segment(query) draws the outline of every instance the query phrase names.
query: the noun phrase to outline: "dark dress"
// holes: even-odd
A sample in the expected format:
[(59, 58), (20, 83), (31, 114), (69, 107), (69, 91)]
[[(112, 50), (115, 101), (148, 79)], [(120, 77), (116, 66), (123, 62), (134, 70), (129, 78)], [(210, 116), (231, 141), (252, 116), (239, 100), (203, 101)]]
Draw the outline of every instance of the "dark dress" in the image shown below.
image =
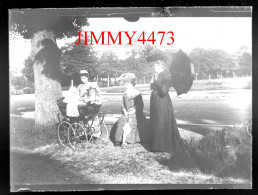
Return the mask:
[(150, 127), (151, 133), (150, 131), (151, 150), (154, 152), (161, 152), (174, 153), (176, 149), (178, 142), (181, 138), (179, 134), (178, 129), (175, 118), (171, 100), (169, 94), (168, 95), (169, 88), (165, 86), (159, 86), (155, 83), (153, 86), (153, 90), (151, 94), (150, 103)]
[(147, 140), (145, 124), (146, 124), (146, 119), (144, 115), (143, 110), (144, 105), (143, 103), (142, 96), (139, 92), (139, 94), (133, 97), (126, 94), (123, 94), (123, 101), (122, 108), (127, 109), (125, 110), (130, 111), (135, 110), (135, 113), (131, 114), (128, 116), (124, 115), (122, 112), (122, 116), (118, 119), (117, 124), (117, 128), (115, 134), (115, 142), (121, 142), (122, 140), (123, 132), (123, 128), (127, 121), (128, 121), (128, 117), (130, 118), (130, 122), (129, 124), (131, 128), (131, 131), (127, 137), (126, 140), (127, 143), (132, 143), (143, 142)]

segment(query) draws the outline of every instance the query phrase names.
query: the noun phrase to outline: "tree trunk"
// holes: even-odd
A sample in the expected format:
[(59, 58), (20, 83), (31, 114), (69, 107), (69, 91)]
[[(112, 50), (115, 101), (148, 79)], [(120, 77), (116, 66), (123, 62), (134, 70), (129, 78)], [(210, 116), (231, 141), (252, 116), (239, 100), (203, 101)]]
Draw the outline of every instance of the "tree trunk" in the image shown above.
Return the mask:
[(109, 81), (110, 83), (109, 78), (109, 74), (107, 79), (108, 85), (109, 88)]
[[(55, 133), (56, 125), (58, 121), (58, 115), (60, 112), (56, 102), (58, 98), (62, 97), (62, 94), (60, 80), (52, 79), (48, 77), (44, 74), (42, 72), (45, 66), (59, 66), (59, 64), (45, 64), (50, 62), (46, 58), (50, 56), (43, 56), (41, 60), (35, 59), (33, 67), (34, 72), (35, 86), (35, 130), (39, 132), (39, 133), (45, 137), (46, 134), (41, 134), (43, 132), (53, 136)], [(52, 41), (56, 44), (53, 33), (45, 30), (34, 34), (34, 35), (31, 41), (31, 47), (32, 51), (31, 53), (34, 59), (36, 55), (46, 47), (41, 44), (43, 40), (48, 40)], [(60, 57), (54, 56), (58, 53), (50, 52), (53, 57), (60, 60)], [(60, 63), (57, 59), (56, 63)]]

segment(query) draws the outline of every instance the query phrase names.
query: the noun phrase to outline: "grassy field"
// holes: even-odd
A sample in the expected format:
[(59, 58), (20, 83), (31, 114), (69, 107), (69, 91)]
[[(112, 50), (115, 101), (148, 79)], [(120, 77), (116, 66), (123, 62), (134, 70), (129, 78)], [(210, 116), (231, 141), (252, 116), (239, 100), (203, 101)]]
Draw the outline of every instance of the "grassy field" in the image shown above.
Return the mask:
[[(148, 144), (137, 144), (124, 149), (114, 147), (112, 142), (93, 144), (87, 145), (86, 149), (81, 151), (73, 151), (68, 147), (64, 148), (58, 145), (55, 138), (33, 131), (34, 120), (22, 118), (11, 118), (10, 128), (11, 148), (11, 185), (26, 184), (233, 184), (232, 188), (239, 188), (239, 184), (246, 184), (248, 189), (251, 187), (250, 166), (238, 165), (234, 155), (227, 155), (231, 158), (224, 158), (227, 160), (222, 160), (218, 157), (226, 152), (218, 147), (222, 146), (217, 134), (208, 136), (201, 141), (201, 145), (196, 145), (196, 143), (187, 143), (184, 149), (180, 149), (177, 154), (173, 156), (172, 160), (168, 160), (164, 153), (153, 153), (148, 150)], [(250, 156), (243, 156), (243, 153), (247, 153), (245, 147), (238, 144), (238, 153), (233, 153), (238, 155), (238, 159), (243, 160), (239, 163), (244, 163), (249, 162)], [(237, 136), (237, 141), (246, 143)], [(218, 162), (219, 167), (215, 164), (211, 162)], [(239, 171), (238, 166), (244, 169)], [(234, 144), (230, 138), (232, 147)], [(247, 175), (242, 173), (248, 171)]]
[[(191, 88), (190, 91), (196, 91), (215, 90), (223, 90), (242, 89), (251, 89), (252, 87), (252, 78), (250, 77), (244, 77), (242, 78), (232, 78), (222, 79), (202, 80), (194, 80)], [(101, 88), (102, 91), (117, 93), (119, 93), (123, 91), (123, 88), (119, 86), (115, 86), (113, 87), (105, 88)], [(150, 91), (150, 88), (149, 84), (139, 84), (135, 86), (141, 91), (143, 92), (146, 91)], [(171, 87), (171, 91), (174, 91), (173, 87), (172, 89)]]

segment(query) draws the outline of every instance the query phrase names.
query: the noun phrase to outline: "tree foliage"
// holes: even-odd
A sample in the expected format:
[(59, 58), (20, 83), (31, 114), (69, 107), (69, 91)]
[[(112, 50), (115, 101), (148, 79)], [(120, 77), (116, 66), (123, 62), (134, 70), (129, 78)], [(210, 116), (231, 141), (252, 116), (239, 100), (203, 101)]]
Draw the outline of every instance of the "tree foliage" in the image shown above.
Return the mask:
[(24, 69), (22, 69), (22, 72), (25, 77), (31, 82), (34, 82), (34, 78), (33, 65), (34, 62), (31, 56), (29, 56), (26, 60), (25, 58), (24, 65)]
[(90, 45), (85, 45), (79, 44), (81, 45), (76, 45), (73, 43), (71, 43), (61, 48), (62, 52), (61, 61), (61, 67), (64, 73), (70, 78), (77, 80), (78, 74), (81, 70), (88, 70), (90, 74), (90, 78), (91, 80), (95, 78), (97, 74), (96, 65), (98, 59), (95, 52), (93, 47)]
[(131, 52), (129, 53), (129, 57), (125, 60), (127, 61), (126, 64), (128, 64), (128, 69), (132, 71), (136, 74), (137, 77), (151, 76), (152, 75), (154, 71), (154, 67), (153, 62), (149, 62), (150, 55), (151, 56), (153, 56), (153, 53), (159, 52), (155, 49), (155, 47), (151, 45), (147, 45), (135, 47), (133, 45), (131, 48)]
[(53, 32), (56, 38), (71, 37), (77, 35), (82, 26), (89, 25), (86, 16), (86, 11), (82, 9), (80, 10), (76, 9), (31, 9), (27, 10), (15, 10), (11, 12), (10, 19), (10, 30), (18, 32), (26, 39), (30, 39), (33, 37), (34, 33), (45, 30)]
[[(17, 33), (21, 35), (26, 39), (33, 39), (36, 33), (40, 38), (36, 44), (37, 40), (34, 40), (34, 46), (32, 42), (32, 50), (30, 55), (25, 61), (25, 67), (23, 73), (31, 82), (34, 78), (33, 65), (35, 62), (36, 58), (42, 62), (43, 59), (52, 60), (58, 63), (52, 63), (46, 62), (44, 69), (42, 72), (44, 74), (48, 77), (55, 80), (61, 77), (63, 78), (59, 61), (53, 58), (59, 58), (60, 54), (59, 48), (56, 46), (55, 39), (60, 39), (66, 37), (71, 37), (77, 35), (79, 30), (84, 26), (89, 24), (86, 17), (86, 10), (84, 9), (77, 10), (73, 9), (30, 9), (26, 10), (12, 10), (10, 16), (10, 33)], [(53, 33), (54, 41), (50, 43), (50, 41), (43, 39), (48, 39), (52, 36), (44, 37), (44, 33), (41, 34), (37, 32), (44, 32)], [(52, 56), (47, 53), (58, 54), (49, 58), (50, 57), (45, 58), (46, 56)]]
[(16, 77), (12, 77), (11, 76), (10, 81), (11, 86), (14, 86), (16, 90), (17, 89), (21, 89), (25, 87), (26, 87), (26, 81), (24, 77), (20, 76), (14, 76)]
[[(59, 80), (60, 77), (63, 77), (61, 70), (60, 64), (58, 58), (60, 58), (61, 51), (59, 49), (56, 45), (55, 39), (67, 37), (71, 37), (77, 35), (79, 30), (84, 26), (89, 24), (85, 15), (86, 11), (83, 9), (79, 10), (69, 9), (30, 9), (26, 10), (15, 10), (11, 12), (10, 17), (10, 31), (13, 33), (18, 33), (26, 39), (32, 39), (37, 33), (38, 44), (36, 39), (32, 43), (32, 50), (30, 55), (25, 61), (25, 67), (23, 73), (30, 81), (34, 79), (33, 66), (36, 60), (43, 62), (43, 59), (50, 61), (45, 63), (44, 70), (41, 72), (48, 77), (55, 80)], [(54, 40), (51, 43), (50, 39), (51, 36), (46, 37), (44, 35), (53, 33)], [(46, 32), (41, 34), (40, 32)], [(51, 54), (57, 54), (52, 56)], [(48, 39), (50, 40), (43, 40)]]
[(97, 70), (99, 74), (99, 76), (105, 78), (109, 76), (114, 77), (118, 77), (124, 71), (125, 71), (124, 67), (121, 62), (122, 62), (118, 57), (113, 51), (106, 51), (108, 52), (104, 52), (100, 58), (97, 64)]
[(35, 130), (46, 133), (41, 135), (46, 138), (48, 134), (52, 139), (54, 130), (56, 128), (56, 124), (59, 120), (58, 116), (60, 112), (56, 103), (56, 102), (62, 95), (60, 79), (62, 72), (60, 68), (60, 64), (61, 50), (57, 47), (56, 40), (66, 37), (71, 37), (76, 35), (78, 30), (81, 30), (82, 26), (88, 25), (87, 19), (85, 14), (87, 10), (83, 9), (78, 10), (74, 9), (28, 9), (24, 10), (15, 10), (10, 12), (10, 30), (17, 32), (22, 35), (26, 39), (31, 39), (31, 51), (30, 58), (26, 63), (28, 68), (32, 64), (33, 68), (35, 85)]
[(195, 71), (199, 73), (215, 72), (218, 71), (218, 72), (228, 70), (235, 70), (239, 68), (238, 63), (235, 56), (233, 55), (228, 54), (228, 53), (221, 49), (214, 49), (206, 50), (202, 48), (195, 48), (191, 51), (189, 56), (195, 68)]
[(237, 53), (238, 55), (238, 57), (240, 69), (244, 69), (250, 72), (251, 72), (252, 68), (252, 56), (250, 51), (248, 47), (244, 46), (240, 48)]

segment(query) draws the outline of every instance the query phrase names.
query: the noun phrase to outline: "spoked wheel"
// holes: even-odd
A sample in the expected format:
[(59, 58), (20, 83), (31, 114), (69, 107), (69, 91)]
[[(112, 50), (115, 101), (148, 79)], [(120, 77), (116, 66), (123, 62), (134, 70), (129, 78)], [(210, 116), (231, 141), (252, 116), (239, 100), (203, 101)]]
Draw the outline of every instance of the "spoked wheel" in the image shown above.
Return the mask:
[(109, 136), (108, 130), (106, 125), (104, 121), (104, 114), (100, 113), (97, 115), (93, 115), (89, 117), (87, 123), (85, 125), (87, 128), (88, 139), (90, 142), (93, 141), (97, 139), (101, 139), (103, 142), (107, 142), (107, 139)]
[(94, 129), (88, 126), (86, 126), (87, 139), (89, 143), (91, 143), (93, 139), (93, 135)]
[(63, 121), (59, 123), (57, 130), (57, 135), (58, 141), (61, 146), (65, 147), (65, 146), (68, 142), (68, 129), (71, 128), (70, 122), (69, 124), (67, 121)]
[(93, 123), (93, 117), (92, 115), (88, 115), (90, 116), (86, 116), (88, 117), (83, 121), (87, 136), (87, 137), (89, 144), (92, 140), (92, 131), (91, 127)]
[(88, 141), (87, 134), (84, 128), (81, 124), (77, 123), (73, 123), (68, 130), (68, 143), (70, 147), (74, 150), (78, 150), (84, 148)]

